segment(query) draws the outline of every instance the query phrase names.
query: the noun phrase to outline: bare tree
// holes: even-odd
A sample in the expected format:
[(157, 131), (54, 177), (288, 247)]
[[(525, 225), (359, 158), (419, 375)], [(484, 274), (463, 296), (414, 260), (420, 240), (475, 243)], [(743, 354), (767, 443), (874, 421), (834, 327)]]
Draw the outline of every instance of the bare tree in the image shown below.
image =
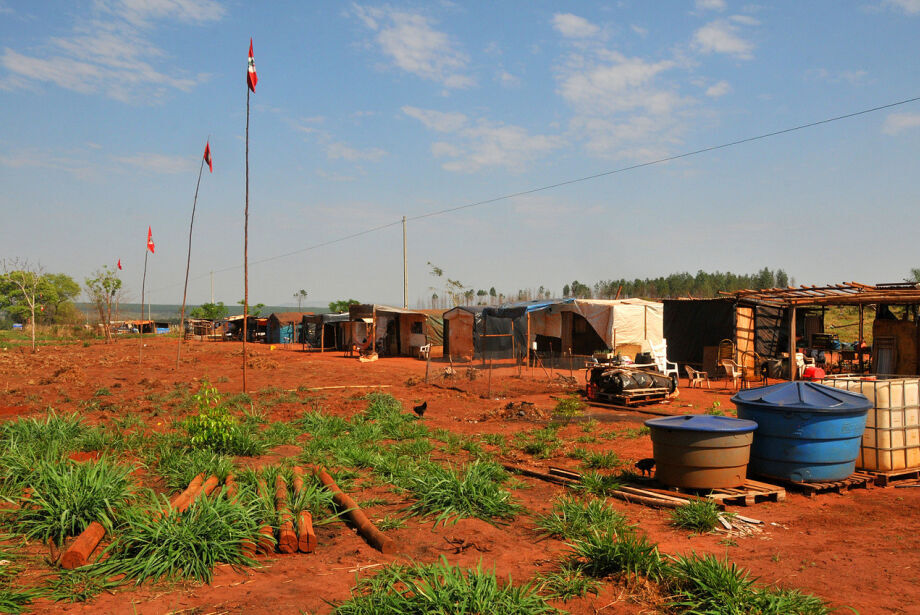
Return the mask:
[(85, 279), (87, 296), (97, 309), (100, 321), (103, 325), (107, 342), (111, 342), (111, 321), (112, 303), (118, 295), (123, 282), (117, 277), (117, 272), (105, 266), (94, 273), (94, 277)]
[(36, 334), (36, 323), (35, 314), (37, 299), (40, 294), (40, 287), (43, 281), (44, 271), (40, 264), (33, 265), (26, 259), (17, 258), (11, 260), (3, 259), (0, 263), (3, 273), (3, 281), (9, 284), (15, 292), (9, 293), (10, 300), (14, 302), (24, 301), (30, 312), (31, 344), (32, 353), (36, 350), (35, 338)]

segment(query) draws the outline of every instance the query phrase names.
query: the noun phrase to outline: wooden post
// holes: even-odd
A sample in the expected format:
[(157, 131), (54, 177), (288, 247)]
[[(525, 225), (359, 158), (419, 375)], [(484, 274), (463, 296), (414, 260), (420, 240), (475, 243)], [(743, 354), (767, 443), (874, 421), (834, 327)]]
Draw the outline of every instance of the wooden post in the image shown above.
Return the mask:
[[(204, 156), (201, 157), (199, 172), (193, 202), (193, 207), (191, 216), (188, 247), (187, 264), (184, 287), (183, 300), (180, 313), (180, 335), (177, 349), (176, 368), (179, 369), (180, 365), (181, 348), (185, 335), (185, 312), (187, 296), (187, 289), (190, 265), (190, 259), (192, 243), (192, 232), (199, 188), (203, 170)], [(208, 147), (209, 145), (209, 136), (208, 138)]]
[(248, 228), (249, 206), (249, 130), (250, 108), (250, 89), (247, 85), (246, 92), (246, 118), (245, 141), (245, 197), (244, 220), (244, 289), (243, 322), (243, 341), (242, 350), (243, 367), (242, 375), (243, 393), (247, 393), (247, 355), (248, 317)]
[(376, 354), (376, 325), (377, 327), (376, 318), (376, 309), (375, 304), (372, 308), (372, 320), (371, 324), (372, 334), (372, 352)]
[[(142, 363), (143, 349), (143, 341), (144, 301), (147, 261), (149, 251), (149, 247), (145, 244), (145, 253), (144, 270), (142, 280), (142, 296), (139, 326), (140, 339), (139, 354), (139, 364)], [(34, 321), (33, 323), (33, 335), (34, 333)], [(111, 322), (106, 325), (110, 326)]]
[(511, 340), (512, 352), (512, 356), (516, 363), (517, 363), (517, 359), (515, 351), (514, 334), (514, 323), (512, 318), (511, 325)]
[(325, 345), (324, 340), (324, 335), (325, 325), (322, 321), (322, 318), (320, 322), (321, 332), (320, 340), (321, 344), (321, 354), (322, 352), (323, 354)]
[(488, 388), (488, 396), (491, 400), (492, 388), (492, 368), (493, 362), (490, 356), (489, 365)]
[(790, 324), (789, 325), (789, 354), (790, 380), (794, 382), (797, 378), (797, 372), (796, 353), (797, 349), (796, 338), (796, 308), (793, 304), (789, 309)]
[(862, 347), (864, 339), (864, 305), (860, 304), (858, 309), (859, 315), (858, 333), (857, 350), (859, 354), (859, 372), (862, 373), (864, 369), (864, 364), (862, 351)]
[(426, 367), (425, 378), (425, 382), (427, 385), (429, 381), (430, 361), (430, 347), (429, 345), (429, 349), (426, 355)]
[(531, 378), (533, 373), (530, 354), (531, 350), (530, 333), (530, 316), (529, 311), (526, 315), (526, 338), (525, 342), (526, 344), (526, 359), (530, 372)]

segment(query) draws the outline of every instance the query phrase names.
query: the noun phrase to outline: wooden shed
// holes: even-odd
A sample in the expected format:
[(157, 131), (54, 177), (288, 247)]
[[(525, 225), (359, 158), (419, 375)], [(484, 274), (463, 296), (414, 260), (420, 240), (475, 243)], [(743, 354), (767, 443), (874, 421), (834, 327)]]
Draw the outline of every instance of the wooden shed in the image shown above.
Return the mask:
[(346, 342), (355, 344), (362, 348), (368, 347), (381, 356), (418, 356), (420, 347), (427, 343), (427, 337), (425, 333), (425, 325), (428, 318), (424, 312), (377, 304), (360, 304), (349, 307), (350, 331), (346, 331)]

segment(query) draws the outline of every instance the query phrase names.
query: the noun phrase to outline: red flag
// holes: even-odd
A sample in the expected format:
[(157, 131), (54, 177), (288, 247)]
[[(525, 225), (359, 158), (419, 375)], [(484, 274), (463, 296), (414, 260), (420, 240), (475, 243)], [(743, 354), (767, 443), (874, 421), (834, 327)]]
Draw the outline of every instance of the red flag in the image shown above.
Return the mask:
[(117, 265), (117, 269), (120, 270), (122, 270), (122, 265), (120, 259), (118, 259)]
[(148, 228), (147, 248), (151, 253), (155, 253), (155, 245), (152, 239), (152, 231), (150, 225)]
[(253, 44), (251, 38), (248, 60), (248, 67), (247, 82), (249, 88), (254, 94), (258, 78), (254, 63), (253, 50)]
[(205, 148), (203, 157), (205, 162), (209, 165), (209, 172), (213, 172), (213, 169), (211, 155), (209, 147), (209, 141), (208, 141)]

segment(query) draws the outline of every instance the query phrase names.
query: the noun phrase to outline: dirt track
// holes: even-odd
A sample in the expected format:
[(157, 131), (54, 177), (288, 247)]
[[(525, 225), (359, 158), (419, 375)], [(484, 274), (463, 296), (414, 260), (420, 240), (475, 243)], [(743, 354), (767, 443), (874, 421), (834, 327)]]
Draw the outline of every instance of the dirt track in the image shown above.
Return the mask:
[[(730, 509), (766, 522), (765, 532), (724, 544), (720, 535), (690, 536), (667, 526), (667, 512), (611, 500), (611, 505), (629, 515), (667, 554), (690, 551), (723, 554), (765, 581), (814, 593), (835, 604), (853, 607), (861, 613), (920, 613), (920, 531), (920, 489), (875, 488), (809, 498), (791, 493), (785, 502)], [(328, 602), (347, 598), (357, 572), (403, 557), (429, 562), (445, 556), (451, 563), (488, 568), (519, 581), (550, 568), (566, 548), (561, 541), (540, 539), (526, 515), (504, 527), (472, 519), (437, 528), (411, 517), (405, 527), (387, 533), (405, 548), (397, 558), (377, 553), (340, 522), (317, 527), (318, 548), (315, 554), (279, 556), (266, 560), (264, 568), (242, 572), (219, 568), (211, 586), (161, 586), (126, 589), (77, 605), (37, 602), (34, 613), (162, 613), (171, 612), (270, 613), (329, 612)], [(175, 414), (145, 399), (151, 393), (166, 393), (183, 384), (196, 389), (199, 379), (207, 378), (224, 393), (241, 392), (241, 345), (233, 343), (194, 343), (184, 346), (181, 370), (175, 368), (176, 340), (148, 339), (143, 365), (139, 365), (137, 340), (123, 340), (113, 345), (43, 347), (36, 356), (13, 349), (0, 353), (0, 420), (42, 412), (50, 406), (59, 411), (78, 411), (94, 424), (137, 413), (151, 430), (166, 430)], [(447, 363), (431, 362), (431, 384), (424, 384), (425, 363), (403, 358), (366, 363), (334, 353), (321, 355), (250, 345), (249, 391), (257, 393), (268, 388), (329, 387), (348, 385), (383, 385), (408, 408), (427, 399), (426, 424), (461, 434), (511, 433), (540, 427), (562, 389), (541, 371), (519, 378), (517, 368), (504, 367), (493, 374), (491, 399), (486, 397), (487, 377), (470, 381), (463, 366), (449, 379), (441, 378)], [(646, 613), (650, 607), (632, 603), (623, 587), (607, 584), (599, 595), (558, 605), (571, 613)], [(731, 408), (729, 391), (716, 382), (712, 391), (682, 389), (680, 399), (655, 409), (677, 412), (702, 412), (718, 400), (722, 409)], [(364, 409), (363, 390), (330, 388), (312, 392), (310, 402), (330, 413), (347, 416)], [(515, 495), (530, 512), (546, 511), (562, 487), (524, 478), (531, 488), (515, 490)], [(586, 448), (614, 451), (627, 460), (651, 456), (651, 441), (647, 437), (602, 439)], [(649, 416), (636, 412), (593, 410), (599, 420), (595, 431), (636, 429)], [(382, 489), (362, 492), (363, 499), (378, 495), (389, 503), (369, 508), (371, 518), (396, 513), (406, 502)], [(514, 449), (503, 462), (532, 466), (558, 465), (576, 468), (576, 462), (563, 455), (543, 462)], [(284, 402), (269, 409), (271, 420), (291, 420), (308, 407)], [(502, 410), (509, 401), (530, 401), (535, 405), (522, 416)], [(300, 451), (288, 445), (261, 461), (273, 461)], [(559, 432), (569, 442), (583, 433), (575, 423)], [(112, 394), (103, 398), (93, 396), (103, 386)]]

